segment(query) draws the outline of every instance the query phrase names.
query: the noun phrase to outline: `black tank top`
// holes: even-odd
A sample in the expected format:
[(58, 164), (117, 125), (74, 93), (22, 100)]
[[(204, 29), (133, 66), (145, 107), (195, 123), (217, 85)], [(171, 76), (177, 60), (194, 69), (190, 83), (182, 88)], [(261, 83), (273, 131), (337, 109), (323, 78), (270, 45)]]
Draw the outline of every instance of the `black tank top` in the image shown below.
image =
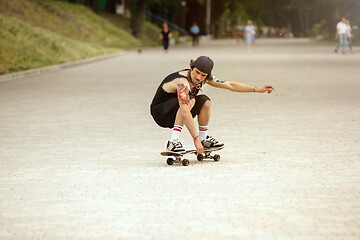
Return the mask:
[[(185, 69), (176, 72), (169, 75), (163, 80), (158, 88), (151, 104), (151, 107), (154, 107), (161, 103), (166, 101), (172, 98), (177, 98), (177, 92), (171, 93), (166, 92), (163, 88), (163, 85), (168, 82), (170, 82), (177, 78), (183, 78), (187, 79), (188, 78), (182, 75), (178, 72), (187, 71), (190, 69)], [(189, 92), (191, 98), (193, 98), (191, 96), (195, 96), (198, 94), (199, 90), (195, 88), (194, 92)]]
[(169, 41), (169, 35), (171, 32), (169, 29), (167, 32), (163, 31), (161, 33), (163, 37), (163, 41)]

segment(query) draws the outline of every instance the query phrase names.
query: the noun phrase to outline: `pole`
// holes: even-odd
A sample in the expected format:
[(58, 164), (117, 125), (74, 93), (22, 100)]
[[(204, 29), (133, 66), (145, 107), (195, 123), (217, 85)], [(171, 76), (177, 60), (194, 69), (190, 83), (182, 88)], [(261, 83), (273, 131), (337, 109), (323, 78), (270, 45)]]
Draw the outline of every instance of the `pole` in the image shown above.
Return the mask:
[(211, 28), (211, 0), (207, 0), (206, 5), (206, 33), (209, 37), (210, 36)]

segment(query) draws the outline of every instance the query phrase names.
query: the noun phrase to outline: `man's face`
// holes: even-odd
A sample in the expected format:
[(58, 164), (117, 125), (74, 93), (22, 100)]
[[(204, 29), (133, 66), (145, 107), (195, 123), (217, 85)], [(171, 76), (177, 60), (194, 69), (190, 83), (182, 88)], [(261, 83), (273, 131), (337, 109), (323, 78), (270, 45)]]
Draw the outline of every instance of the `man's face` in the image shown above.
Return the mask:
[(205, 80), (205, 78), (206, 78), (208, 74), (207, 74), (203, 72), (202, 72), (195, 67), (194, 67), (191, 72), (191, 76), (193, 83), (198, 84)]

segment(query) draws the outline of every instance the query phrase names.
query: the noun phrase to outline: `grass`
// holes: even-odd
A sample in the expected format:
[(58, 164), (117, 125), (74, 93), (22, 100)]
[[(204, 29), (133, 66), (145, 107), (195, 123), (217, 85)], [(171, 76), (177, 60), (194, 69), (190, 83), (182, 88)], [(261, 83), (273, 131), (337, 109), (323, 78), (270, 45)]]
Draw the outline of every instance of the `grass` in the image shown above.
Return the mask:
[(47, 30), (31, 26), (15, 18), (0, 16), (0, 44), (1, 48), (0, 55), (0, 72), (4, 73), (20, 71), (40, 67), (77, 60), (102, 54), (105, 54), (117, 51), (119, 49), (112, 48), (108, 48), (95, 44), (84, 43), (67, 38)]
[[(155, 25), (151, 23), (147, 22), (145, 22), (142, 32), (142, 39), (141, 37), (142, 46), (146, 46), (148, 47), (155, 46), (159, 46), (160, 44), (159, 39), (159, 35), (161, 31), (161, 29)], [(124, 17), (103, 12), (104, 13), (100, 13), (100, 16), (107, 20), (117, 27), (122, 29), (129, 33), (131, 32), (130, 23), (130, 19)]]
[(99, 15), (95, 13), (88, 7), (78, 4), (71, 4), (59, 1), (51, 0), (0, 0), (0, 74), (8, 73), (73, 61), (104, 54), (117, 52), (127, 48), (134, 48), (142, 46), (152, 46), (159, 45), (158, 36), (160, 29), (147, 23), (144, 29), (144, 39), (141, 41), (132, 36), (128, 28), (129, 20), (118, 16), (104, 13)]

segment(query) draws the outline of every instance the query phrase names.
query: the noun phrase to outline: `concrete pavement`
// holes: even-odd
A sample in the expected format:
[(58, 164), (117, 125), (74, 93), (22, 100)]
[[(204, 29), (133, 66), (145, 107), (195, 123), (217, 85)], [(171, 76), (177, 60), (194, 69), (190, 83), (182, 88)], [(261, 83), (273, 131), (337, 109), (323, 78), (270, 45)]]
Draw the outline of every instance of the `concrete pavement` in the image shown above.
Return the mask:
[[(283, 40), (259, 39), (250, 55), (244, 45), (236, 45), (234, 40), (209, 41), (201, 42), (200, 48), (193, 48), (188, 44), (174, 47), (166, 54), (159, 48), (143, 50), (142, 54), (130, 51), (113, 58), (11, 81), (0, 81), (0, 239), (243, 239), (360, 239), (360, 144), (359, 75), (360, 55), (357, 46), (353, 55), (334, 54), (332, 45), (314, 43), (305, 39)], [(206, 54), (215, 60), (214, 75), (223, 80), (238, 81), (255, 86), (272, 83), (277, 90), (272, 94), (234, 93), (206, 86), (203, 92), (211, 97), (213, 107), (209, 133), (227, 144), (221, 152), (222, 159), (218, 164), (210, 161), (198, 162), (195, 156), (189, 156), (189, 167), (166, 165), (166, 158), (159, 155), (172, 132), (156, 126), (149, 113), (149, 105), (160, 82), (167, 74), (188, 67), (189, 60)], [(192, 148), (192, 142), (186, 128), (181, 135), (186, 148)]]

